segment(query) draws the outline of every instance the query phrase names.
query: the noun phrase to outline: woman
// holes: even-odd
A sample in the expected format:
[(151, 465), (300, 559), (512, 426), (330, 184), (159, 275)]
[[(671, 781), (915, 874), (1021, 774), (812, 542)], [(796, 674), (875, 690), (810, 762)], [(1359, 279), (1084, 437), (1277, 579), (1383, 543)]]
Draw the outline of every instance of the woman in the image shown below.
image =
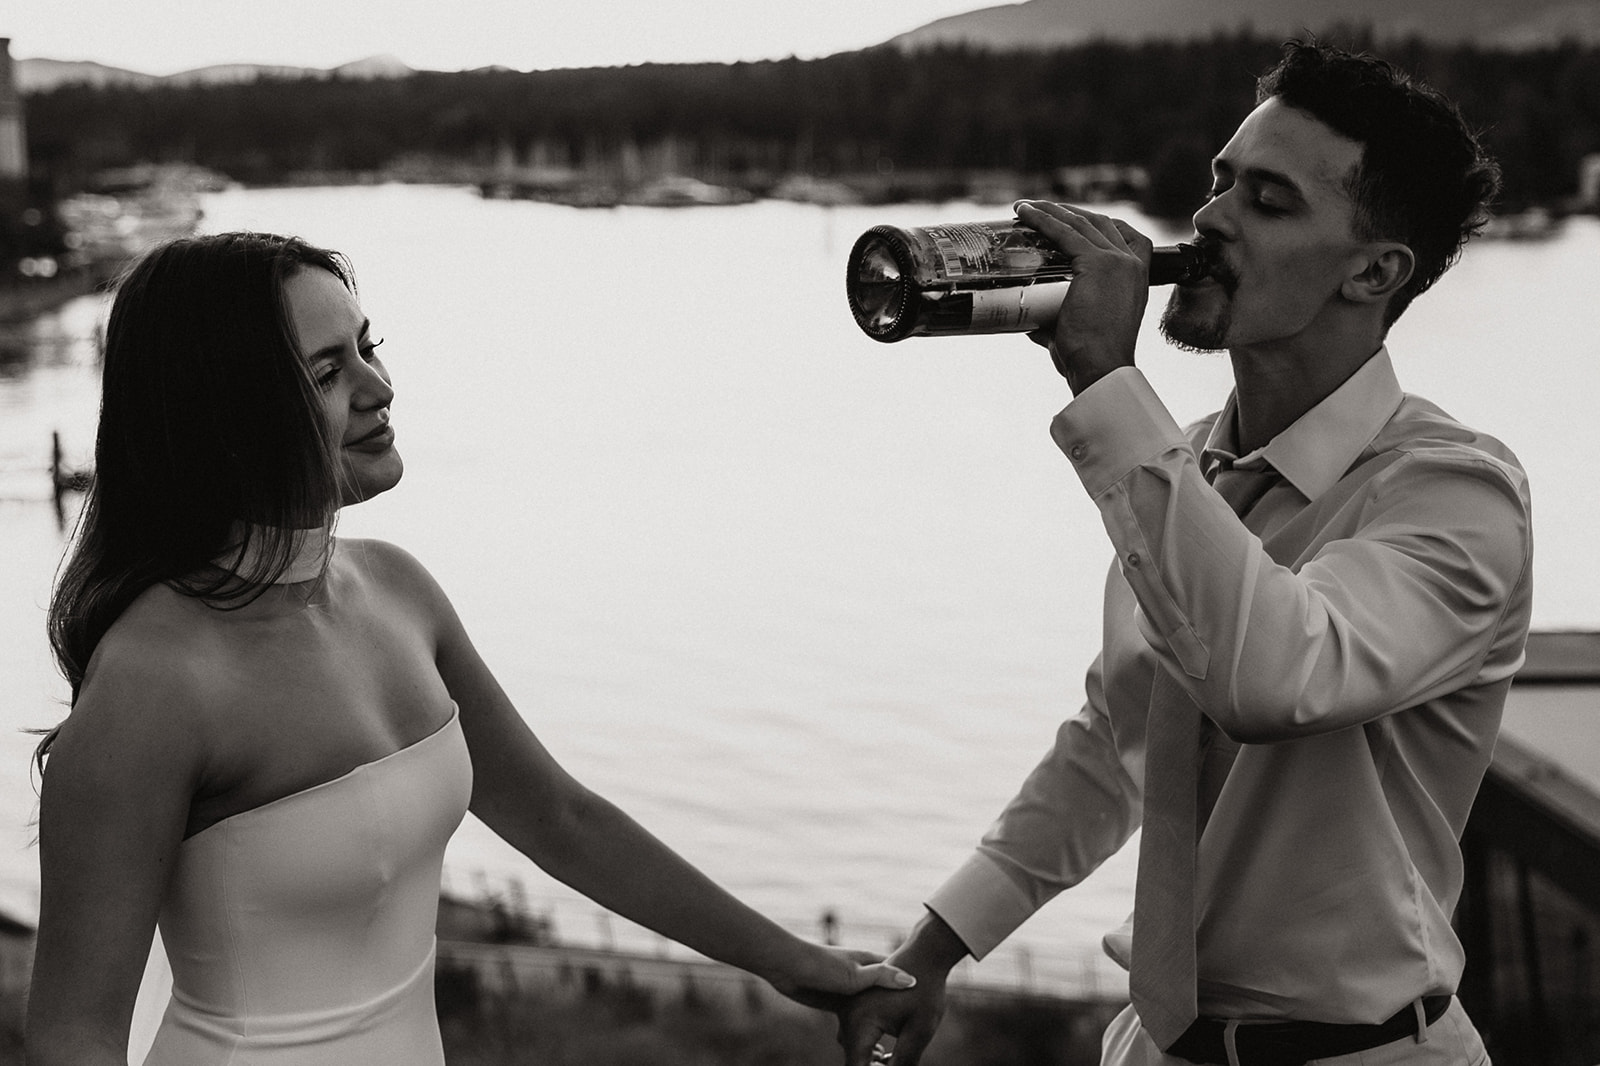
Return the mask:
[(444, 845), (467, 809), (547, 871), (605, 906), (713, 957), (754, 972), (797, 999), (910, 983), (900, 970), (799, 940), (737, 902), (611, 805), (570, 778), (537, 741), (476, 652), (443, 591), (412, 557), (389, 543), (332, 538), (335, 511), (394, 487), (403, 471), (388, 410), (394, 393), (342, 258), (288, 237), (229, 234), (173, 242), (142, 259), (118, 290), (108, 325), (95, 481), (50, 610), (51, 641), (72, 689), (72, 713), (40, 746), (42, 899), (27, 1035), (29, 1063), (123, 1064), (139, 976), (158, 920), (174, 974), (173, 994), (147, 1061), (154, 1064), (442, 1063), (432, 986), (433, 934)]

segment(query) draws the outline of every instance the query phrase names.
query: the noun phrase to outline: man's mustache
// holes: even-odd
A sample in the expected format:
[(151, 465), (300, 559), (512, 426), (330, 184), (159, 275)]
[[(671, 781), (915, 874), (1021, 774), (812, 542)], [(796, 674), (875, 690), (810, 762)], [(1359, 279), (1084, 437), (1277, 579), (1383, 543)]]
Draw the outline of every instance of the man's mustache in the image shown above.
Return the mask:
[(1230, 297), (1237, 289), (1239, 282), (1238, 275), (1225, 259), (1223, 252), (1223, 244), (1218, 240), (1201, 235), (1192, 242), (1194, 246), (1201, 254), (1206, 265), (1207, 276), (1219, 282)]

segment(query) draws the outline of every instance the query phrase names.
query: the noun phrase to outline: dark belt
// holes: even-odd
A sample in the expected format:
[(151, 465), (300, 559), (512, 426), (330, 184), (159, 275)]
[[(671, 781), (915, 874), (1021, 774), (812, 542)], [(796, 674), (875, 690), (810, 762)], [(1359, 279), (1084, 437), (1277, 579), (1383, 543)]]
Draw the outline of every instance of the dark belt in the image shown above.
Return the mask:
[[(1301, 1066), (1310, 1061), (1369, 1050), (1417, 1034), (1418, 1026), (1414, 1006), (1410, 1004), (1381, 1024), (1348, 1024), (1309, 1022), (1242, 1023), (1235, 1028), (1235, 1046), (1240, 1066)], [(1202, 1018), (1195, 1021), (1166, 1052), (1200, 1065), (1225, 1066), (1229, 1063), (1224, 1037), (1227, 1021)], [(1447, 1010), (1453, 997), (1446, 995), (1423, 997), (1422, 1002), (1426, 1025), (1431, 1025)]]

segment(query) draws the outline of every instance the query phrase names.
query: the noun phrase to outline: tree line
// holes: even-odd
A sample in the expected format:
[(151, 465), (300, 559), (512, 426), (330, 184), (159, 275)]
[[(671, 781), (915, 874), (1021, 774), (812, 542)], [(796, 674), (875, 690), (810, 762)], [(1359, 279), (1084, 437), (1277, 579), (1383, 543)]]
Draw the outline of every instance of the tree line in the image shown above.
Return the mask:
[[(247, 84), (150, 88), (63, 86), (24, 99), (32, 165), (61, 192), (83, 187), (98, 170), (141, 162), (186, 162), (213, 168), (243, 182), (276, 183), (306, 172), (382, 172), (408, 160), (452, 161), (485, 168), (507, 158), (589, 167), (638, 146), (670, 142), (686, 169), (749, 185), (794, 172), (818, 175), (1007, 172), (1028, 175), (1093, 164), (1143, 165), (1151, 175), (1147, 206), (1157, 213), (1187, 214), (1209, 181), (1206, 162), (1253, 104), (1253, 78), (1278, 58), (1278, 39), (1238, 33), (1185, 43), (1095, 43), (1047, 52), (996, 52), (954, 46), (915, 54), (882, 47), (819, 59), (511, 72), (420, 73), (398, 80), (263, 80)], [(1581, 159), (1600, 150), (1600, 49), (1572, 45), (1514, 52), (1412, 42), (1374, 49), (1455, 98), (1505, 168), (1505, 208), (1562, 204), (1575, 195)], [(1338, 43), (1370, 45), (1357, 31)]]

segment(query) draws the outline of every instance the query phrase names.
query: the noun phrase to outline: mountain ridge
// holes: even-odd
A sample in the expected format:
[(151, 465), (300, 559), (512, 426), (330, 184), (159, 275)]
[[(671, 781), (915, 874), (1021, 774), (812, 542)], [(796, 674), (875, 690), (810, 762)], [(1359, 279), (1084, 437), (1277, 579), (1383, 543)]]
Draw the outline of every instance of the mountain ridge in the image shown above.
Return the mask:
[(393, 55), (375, 55), (326, 69), (284, 65), (241, 63), (211, 65), (168, 75), (154, 75), (91, 61), (74, 61), (45, 58), (15, 59), (17, 88), (23, 93), (45, 91), (67, 84), (87, 84), (99, 87), (115, 85), (148, 88), (158, 86), (183, 86), (201, 84), (234, 84), (268, 77), (326, 79), (335, 77), (370, 79), (405, 77), (417, 72)]
[(1387, 0), (1123, 0), (1111, 5), (1089, 0), (1024, 0), (939, 19), (890, 39), (885, 44), (908, 52), (946, 45), (967, 45), (997, 50), (1041, 50), (1103, 40), (1126, 42), (1194, 39), (1244, 30), (1283, 37), (1322, 33), (1342, 27), (1369, 30), (1378, 44), (1414, 37), (1433, 43), (1523, 50), (1571, 42), (1600, 45), (1600, 0), (1411, 0), (1403, 5)]

